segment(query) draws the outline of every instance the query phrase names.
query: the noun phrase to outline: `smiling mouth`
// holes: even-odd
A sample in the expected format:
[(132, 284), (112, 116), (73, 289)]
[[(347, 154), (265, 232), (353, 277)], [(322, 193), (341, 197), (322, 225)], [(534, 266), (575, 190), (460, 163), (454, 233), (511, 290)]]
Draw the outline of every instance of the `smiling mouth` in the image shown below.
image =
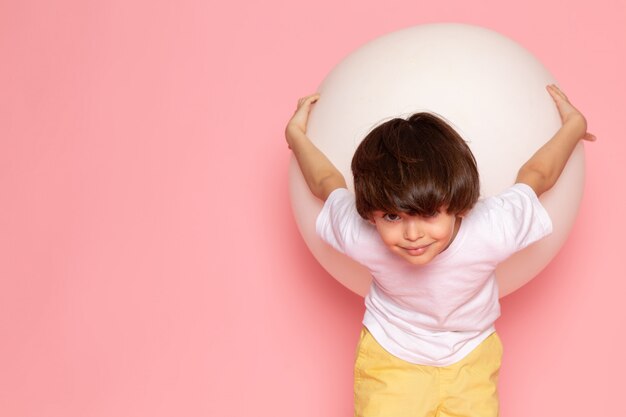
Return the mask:
[(403, 249), (407, 252), (412, 255), (419, 255), (423, 254), (432, 243), (429, 244), (415, 247), (403, 247)]

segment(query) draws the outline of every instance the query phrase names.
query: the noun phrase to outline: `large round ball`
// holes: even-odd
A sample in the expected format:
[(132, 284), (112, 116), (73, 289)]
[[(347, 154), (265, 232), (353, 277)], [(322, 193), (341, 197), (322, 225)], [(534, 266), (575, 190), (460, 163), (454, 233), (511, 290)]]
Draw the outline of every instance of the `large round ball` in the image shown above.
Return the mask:
[[(373, 127), (393, 117), (405, 117), (417, 111), (433, 112), (445, 118), (469, 144), (477, 160), (481, 181), (481, 196), (490, 196), (498, 193), (513, 183), (522, 164), (557, 131), (561, 124), (558, 112), (544, 86), (555, 82), (554, 78), (530, 53), (508, 38), (484, 28), (458, 24), (432, 24), (413, 27), (383, 36), (365, 45), (347, 57), (331, 71), (320, 87), (321, 98), (314, 107), (309, 120), (308, 135), (344, 175), (352, 190), (351, 158), (358, 144)], [(557, 184), (540, 198), (553, 220), (554, 231), (550, 236), (519, 252), (498, 266), (496, 273), (502, 296), (514, 291), (534, 277), (556, 254), (566, 238), (575, 218), (581, 197), (584, 177), (584, 149), (579, 145), (575, 150)], [(326, 270), (349, 289), (361, 295), (367, 294), (371, 277), (365, 268), (325, 244), (315, 233), (315, 221), (323, 203), (309, 192), (296, 161), (292, 159), (290, 169), (290, 186), (292, 206), (302, 235), (313, 254)]]

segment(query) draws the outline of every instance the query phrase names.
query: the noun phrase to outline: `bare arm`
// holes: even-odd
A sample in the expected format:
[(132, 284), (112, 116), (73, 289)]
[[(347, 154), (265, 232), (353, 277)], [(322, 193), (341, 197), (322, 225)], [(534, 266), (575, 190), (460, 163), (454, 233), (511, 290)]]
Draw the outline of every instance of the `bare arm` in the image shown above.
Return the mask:
[(300, 99), (296, 111), (288, 123), (285, 130), (285, 136), (290, 149), (291, 148), (303, 174), (306, 182), (312, 193), (318, 198), (325, 201), (332, 191), (338, 188), (346, 188), (346, 182), (343, 176), (321, 151), (310, 141), (306, 134), (307, 123), (312, 104), (316, 102), (319, 98), (319, 94), (315, 94)]
[(568, 160), (575, 147), (581, 139), (592, 141), (596, 140), (595, 136), (587, 132), (587, 123), (582, 113), (573, 107), (563, 92), (554, 85), (548, 85), (547, 89), (558, 108), (562, 122), (562, 126), (549, 141), (540, 148), (519, 170), (516, 182), (528, 184), (538, 196), (551, 188), (559, 178)]

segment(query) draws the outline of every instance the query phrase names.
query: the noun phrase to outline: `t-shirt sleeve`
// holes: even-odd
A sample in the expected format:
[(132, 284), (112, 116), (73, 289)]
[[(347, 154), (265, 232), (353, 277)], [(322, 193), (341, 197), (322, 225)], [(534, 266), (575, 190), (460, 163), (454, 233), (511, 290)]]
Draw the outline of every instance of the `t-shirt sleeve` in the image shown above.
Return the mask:
[(342, 253), (346, 253), (346, 248), (353, 242), (357, 240), (363, 221), (356, 209), (355, 200), (354, 196), (348, 189), (342, 188), (338, 188), (331, 193), (325, 202), (323, 207), (316, 220), (316, 232), (323, 240)]
[(487, 199), (486, 205), (490, 227), (489, 233), (494, 236), (500, 253), (503, 259), (513, 253), (522, 249), (548, 235), (552, 232), (552, 222), (547, 212), (530, 186), (522, 183), (517, 183), (500, 194)]

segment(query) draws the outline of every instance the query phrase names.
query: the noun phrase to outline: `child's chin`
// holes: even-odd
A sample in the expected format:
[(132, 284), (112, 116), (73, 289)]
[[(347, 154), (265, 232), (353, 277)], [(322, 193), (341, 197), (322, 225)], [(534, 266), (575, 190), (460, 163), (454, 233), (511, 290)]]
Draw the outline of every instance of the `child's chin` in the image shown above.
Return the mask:
[(407, 258), (407, 262), (413, 265), (420, 266), (422, 266), (427, 264), (432, 260), (430, 259), (426, 260), (408, 259)]
[(410, 264), (418, 266), (425, 265), (429, 263), (433, 258), (430, 256), (424, 254), (424, 255), (415, 256), (408, 254), (404, 253), (406, 254), (399, 254), (404, 260)]

